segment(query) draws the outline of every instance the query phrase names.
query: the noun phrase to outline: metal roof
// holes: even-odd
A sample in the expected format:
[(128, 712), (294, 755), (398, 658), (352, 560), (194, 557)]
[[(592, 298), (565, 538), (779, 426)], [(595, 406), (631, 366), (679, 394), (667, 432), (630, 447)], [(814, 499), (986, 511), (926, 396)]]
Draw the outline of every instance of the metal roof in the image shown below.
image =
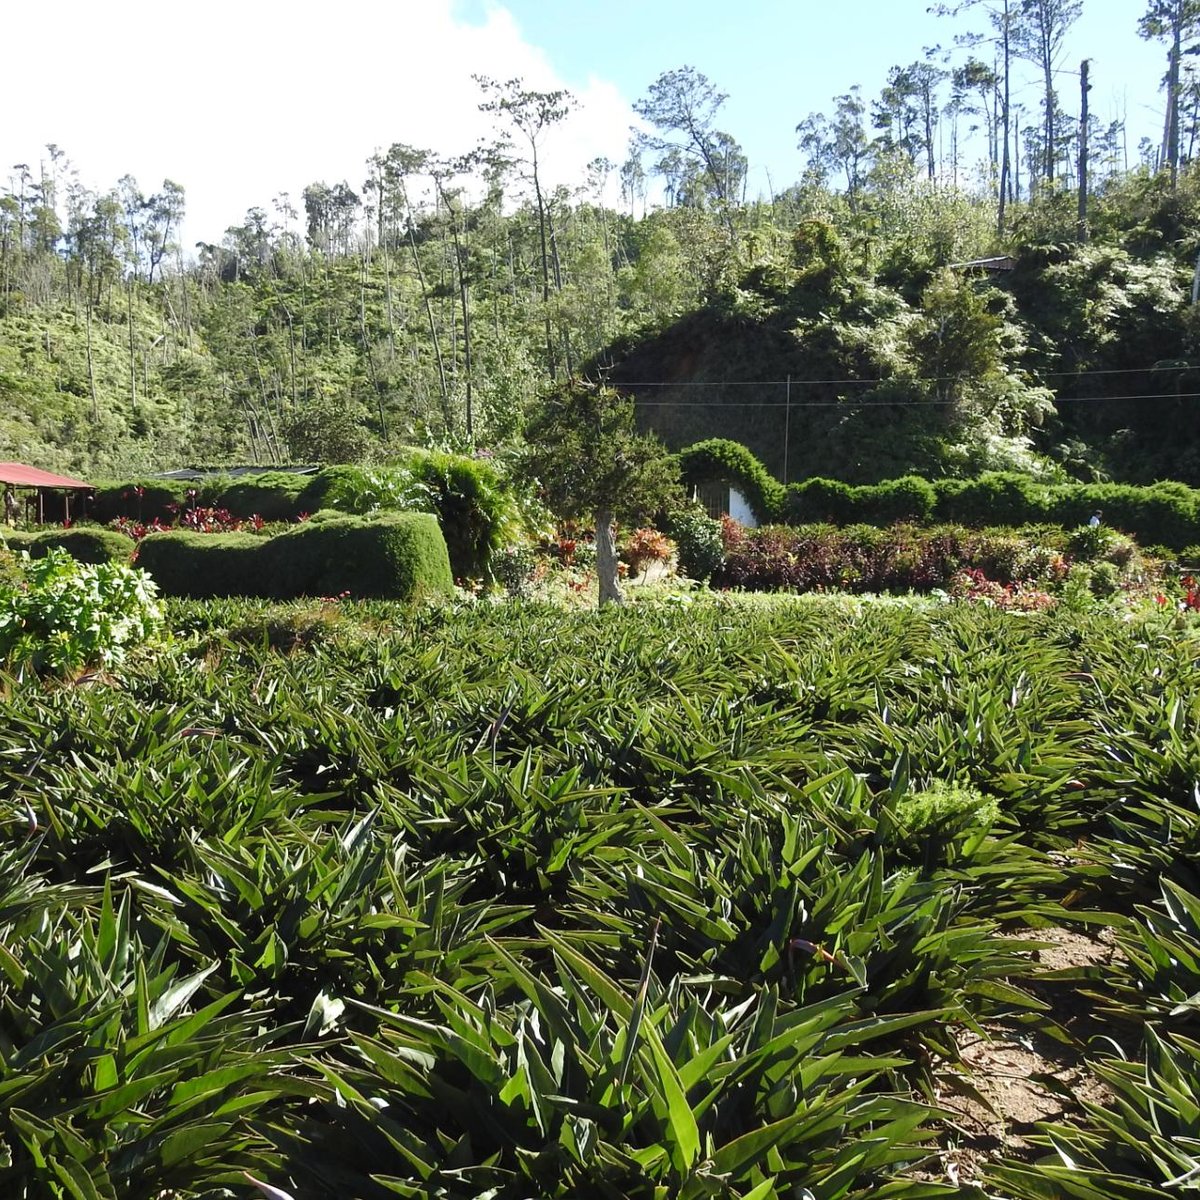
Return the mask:
[(0, 483), (10, 484), (23, 487), (92, 490), (94, 485), (72, 478), (51, 473), (18, 462), (0, 462)]
[(984, 258), (948, 264), (949, 269), (963, 269), (974, 268), (995, 271), (1010, 271), (1015, 269), (1018, 261), (1013, 255), (1000, 256)]
[(288, 473), (302, 475), (314, 474), (322, 468), (315, 465), (301, 465), (275, 466), (254, 465), (250, 466), (235, 466), (215, 468), (188, 468), (159, 472), (150, 477), (182, 481), (186, 481), (225, 476), (236, 478), (272, 473)]

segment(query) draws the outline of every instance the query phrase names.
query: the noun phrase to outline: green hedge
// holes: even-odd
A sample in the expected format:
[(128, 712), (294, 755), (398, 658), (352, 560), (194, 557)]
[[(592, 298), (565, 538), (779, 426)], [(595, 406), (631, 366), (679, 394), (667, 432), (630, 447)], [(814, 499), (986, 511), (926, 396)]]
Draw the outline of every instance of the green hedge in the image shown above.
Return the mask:
[(267, 521), (274, 522), (295, 520), (301, 513), (314, 511), (300, 501), (312, 481), (312, 476), (286, 472), (268, 472), (261, 474), (242, 477), (229, 483), (224, 489), (216, 493), (212, 501), (214, 506), (227, 509), (235, 518), (248, 519), (256, 515)]
[(521, 518), (517, 497), (507, 479), (490, 462), (452, 453), (413, 449), (391, 466), (364, 468), (343, 465), (325, 468), (309, 481), (298, 502), (305, 511), (316, 512), (327, 508), (356, 513), (394, 509), (429, 512), (436, 516), (447, 546), (455, 578), (475, 578), (490, 575), (492, 555), (519, 537)]
[(31, 531), (0, 527), (0, 542), (4, 543), (10, 551), (15, 553), (24, 550), (30, 550), (33, 543), (39, 535)]
[(786, 491), (748, 448), (732, 440), (715, 438), (705, 440), (683, 450), (677, 456), (682, 481), (686, 486), (693, 487), (708, 483), (726, 483), (735, 487), (745, 498), (757, 520), (763, 523), (779, 519), (785, 503)]
[(270, 594), (263, 589), (270, 581), (263, 576), (259, 551), (270, 540), (244, 533), (207, 534), (190, 531), (173, 531), (148, 535), (139, 545), (137, 564), (151, 575), (163, 595), (205, 599), (229, 596), (261, 596)]
[(245, 534), (199, 534), (183, 530), (151, 535), (142, 541), (137, 563), (149, 573), (165, 595), (198, 598), (239, 595), (277, 599), (350, 593), (354, 597), (412, 600), (451, 593), (452, 581), (446, 545), (435, 519), (429, 514), (401, 513), (365, 518), (346, 516), (311, 525), (306, 523), (269, 539)]
[(135, 479), (98, 487), (88, 509), (91, 518), (104, 525), (120, 516), (147, 523), (156, 518), (164, 522), (172, 522), (179, 507), (185, 505), (189, 484), (173, 480)]
[(29, 546), (31, 557), (40, 558), (52, 547), (62, 547), (78, 562), (95, 564), (109, 562), (128, 564), (132, 559), (136, 545), (133, 539), (115, 530), (94, 526), (82, 526), (74, 528), (37, 534)]
[(32, 558), (43, 558), (50, 547), (62, 547), (77, 561), (94, 564), (109, 562), (128, 564), (132, 559), (136, 545), (133, 539), (117, 531), (97, 526), (80, 526), (69, 529), (38, 532), (6, 529), (0, 533), (0, 538), (12, 551), (27, 550)]
[(299, 515), (329, 509), (360, 515), (383, 511), (429, 512), (436, 516), (445, 539), (455, 578), (487, 577), (493, 554), (519, 537), (522, 521), (517, 497), (505, 476), (490, 462), (450, 453), (413, 449), (395, 464), (376, 468), (332, 466), (307, 475), (276, 471), (241, 477), (235, 481), (223, 476), (198, 483), (136, 480), (99, 488), (93, 511), (102, 524), (122, 515), (146, 523), (155, 518), (172, 523), (177, 509), (188, 504), (188, 489), (195, 487), (199, 504), (226, 509), (242, 520), (258, 515), (267, 521), (294, 521)]
[(696, 483), (716, 479), (731, 483), (743, 492), (760, 523), (814, 523), (891, 525), (895, 521), (955, 523), (974, 528), (1052, 524), (1068, 528), (1085, 524), (1093, 513), (1101, 511), (1104, 525), (1131, 535), (1142, 545), (1158, 545), (1177, 550), (1200, 541), (1200, 491), (1178, 482), (1161, 482), (1147, 486), (1116, 484), (1047, 484), (1019, 474), (991, 472), (969, 480), (944, 479), (933, 481), (907, 476), (873, 485), (852, 486), (836, 480), (813, 478), (783, 488), (744, 446), (721, 440), (710, 440), (686, 449), (678, 455), (686, 481)]

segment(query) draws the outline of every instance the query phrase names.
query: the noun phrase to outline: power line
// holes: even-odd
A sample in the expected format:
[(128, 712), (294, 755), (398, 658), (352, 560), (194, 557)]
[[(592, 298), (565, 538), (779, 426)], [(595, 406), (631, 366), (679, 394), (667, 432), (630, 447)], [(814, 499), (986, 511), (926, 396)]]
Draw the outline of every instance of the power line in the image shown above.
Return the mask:
[[(646, 381), (613, 383), (613, 386), (623, 389), (643, 388), (732, 387), (786, 387), (789, 380), (733, 381)], [(1159, 374), (1169, 372), (1200, 371), (1200, 365), (1182, 365), (1064, 371), (1048, 371), (1039, 373), (1044, 378), (1075, 378), (1129, 374)], [(845, 385), (874, 386), (882, 383), (899, 382), (934, 383), (961, 379), (958, 375), (937, 377), (908, 376), (871, 379), (818, 379), (802, 380), (791, 376), (790, 385), (798, 387), (822, 385)]]
[[(837, 407), (850, 409), (952, 406), (960, 404), (960, 400), (877, 400), (857, 401), (841, 399), (830, 401), (799, 401), (775, 400), (753, 401), (637, 401), (638, 407), (690, 408), (695, 407), (718, 408), (778, 407), (793, 408)], [(1200, 399), (1200, 392), (1172, 393), (1140, 393), (1110, 396), (1063, 397), (1053, 400), (1054, 404), (1079, 403), (1098, 403), (1114, 401), (1177, 399)]]

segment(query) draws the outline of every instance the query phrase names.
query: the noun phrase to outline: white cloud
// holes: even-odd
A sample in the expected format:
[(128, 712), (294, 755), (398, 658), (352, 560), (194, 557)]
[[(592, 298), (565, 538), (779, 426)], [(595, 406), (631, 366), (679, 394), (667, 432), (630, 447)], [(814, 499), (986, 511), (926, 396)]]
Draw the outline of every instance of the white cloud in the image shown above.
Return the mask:
[[(338, 4), (283, 3), (278, 0), (218, 0), (183, 6), (164, 0), (66, 0), (48, 11), (22, 4), (5, 19), (12, 46), (45, 48), (11, 56), (5, 91), (12, 99), (0, 141), (0, 163), (29, 162), (35, 171), (49, 141), (64, 149), (87, 186), (104, 190), (128, 172), (149, 192), (168, 177), (185, 186), (187, 201), (186, 243), (216, 240), (253, 205), (269, 209), (276, 194), (288, 192), (297, 208), (304, 185), (317, 180), (361, 188), (369, 155), (398, 141), (451, 154), (467, 151), (489, 132), (472, 74), (523, 78), (530, 87), (549, 90), (564, 86), (541, 51), (525, 40), (509, 12), (495, 3), (475, 25), (456, 16), (452, 0), (340, 0)], [(581, 183), (586, 163), (601, 154), (620, 162), (633, 118), (628, 104), (611, 84), (595, 78), (577, 95), (582, 108), (547, 137), (545, 163), (550, 182)]]

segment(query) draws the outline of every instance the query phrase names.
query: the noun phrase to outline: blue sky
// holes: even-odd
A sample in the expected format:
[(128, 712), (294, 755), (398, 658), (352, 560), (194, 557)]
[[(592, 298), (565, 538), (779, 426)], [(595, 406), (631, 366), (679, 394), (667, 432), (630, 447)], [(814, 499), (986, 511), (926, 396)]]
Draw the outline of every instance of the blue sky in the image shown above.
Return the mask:
[[(697, 68), (729, 95), (721, 117), (723, 127), (741, 142), (751, 161), (751, 190), (766, 191), (767, 170), (777, 191), (799, 177), (803, 160), (796, 146), (795, 125), (812, 111), (832, 111), (832, 98), (858, 82), (868, 98), (880, 91), (889, 67), (918, 60), (926, 47), (939, 46), (963, 58), (954, 45), (956, 34), (988, 30), (986, 16), (978, 9), (948, 18), (930, 14), (925, 0), (621, 0), (503, 0), (524, 37), (542, 49), (570, 86), (582, 86), (593, 76), (611, 81), (630, 102), (636, 100), (662, 71), (687, 64)], [(1137, 37), (1137, 21), (1145, 7), (1144, 0), (1087, 0), (1064, 49), (1060, 81), (1064, 107), (1071, 115), (1078, 112), (1078, 66), (1083, 57), (1092, 59), (1091, 109), (1104, 121), (1127, 117), (1131, 159), (1143, 134), (1157, 141), (1162, 121), (1162, 99), (1157, 86), (1165, 67), (1165, 48)], [(1041, 98), (1040, 84), (1029, 66), (1016, 67), (1022, 82), (1012, 98), (1032, 110)], [(494, 5), (488, 0), (463, 0), (459, 7), (466, 19), (476, 19)]]
[[(555, 182), (580, 184), (587, 161), (602, 154), (619, 163), (625, 155), (633, 104), (661, 72), (691, 64), (729, 95), (720, 123), (749, 154), (751, 196), (785, 188), (802, 174), (794, 126), (813, 110), (830, 111), (833, 97), (859, 82), (867, 98), (878, 93), (890, 65), (913, 62), (929, 44), (952, 45), (955, 33), (986, 26), (981, 13), (952, 20), (928, 15), (926, 0), (415, 0), (341, 0), (333, 7), (310, 0), (106, 0), (58, 0), (52, 73), (43, 55), (16, 55), (8, 65), (6, 89), (15, 98), (0, 129), (0, 168), (43, 162), (49, 141), (65, 150), (83, 184), (104, 191), (130, 172), (149, 193), (167, 177), (185, 186), (188, 214), (184, 245), (218, 238), (253, 205), (267, 209), (285, 191), (297, 207), (304, 185), (319, 180), (361, 188), (370, 154), (398, 140), (453, 155), (470, 148), (489, 130), (471, 74), (524, 78), (532, 88), (569, 87), (582, 107), (547, 147), (545, 166)], [(1158, 140), (1164, 48), (1138, 39), (1135, 26), (1146, 0), (1086, 0), (1064, 54), (1064, 71), (1075, 72), (1083, 55), (1093, 58), (1092, 109), (1105, 121), (1128, 114), (1131, 154), (1143, 134)], [(6, 15), (6, 31), (15, 46), (42, 44), (46, 19), (36, 4), (20, 4)], [(1041, 92), (1029, 69), (1016, 99), (1034, 110)], [(1077, 111), (1077, 77), (1061, 75), (1066, 110)]]

